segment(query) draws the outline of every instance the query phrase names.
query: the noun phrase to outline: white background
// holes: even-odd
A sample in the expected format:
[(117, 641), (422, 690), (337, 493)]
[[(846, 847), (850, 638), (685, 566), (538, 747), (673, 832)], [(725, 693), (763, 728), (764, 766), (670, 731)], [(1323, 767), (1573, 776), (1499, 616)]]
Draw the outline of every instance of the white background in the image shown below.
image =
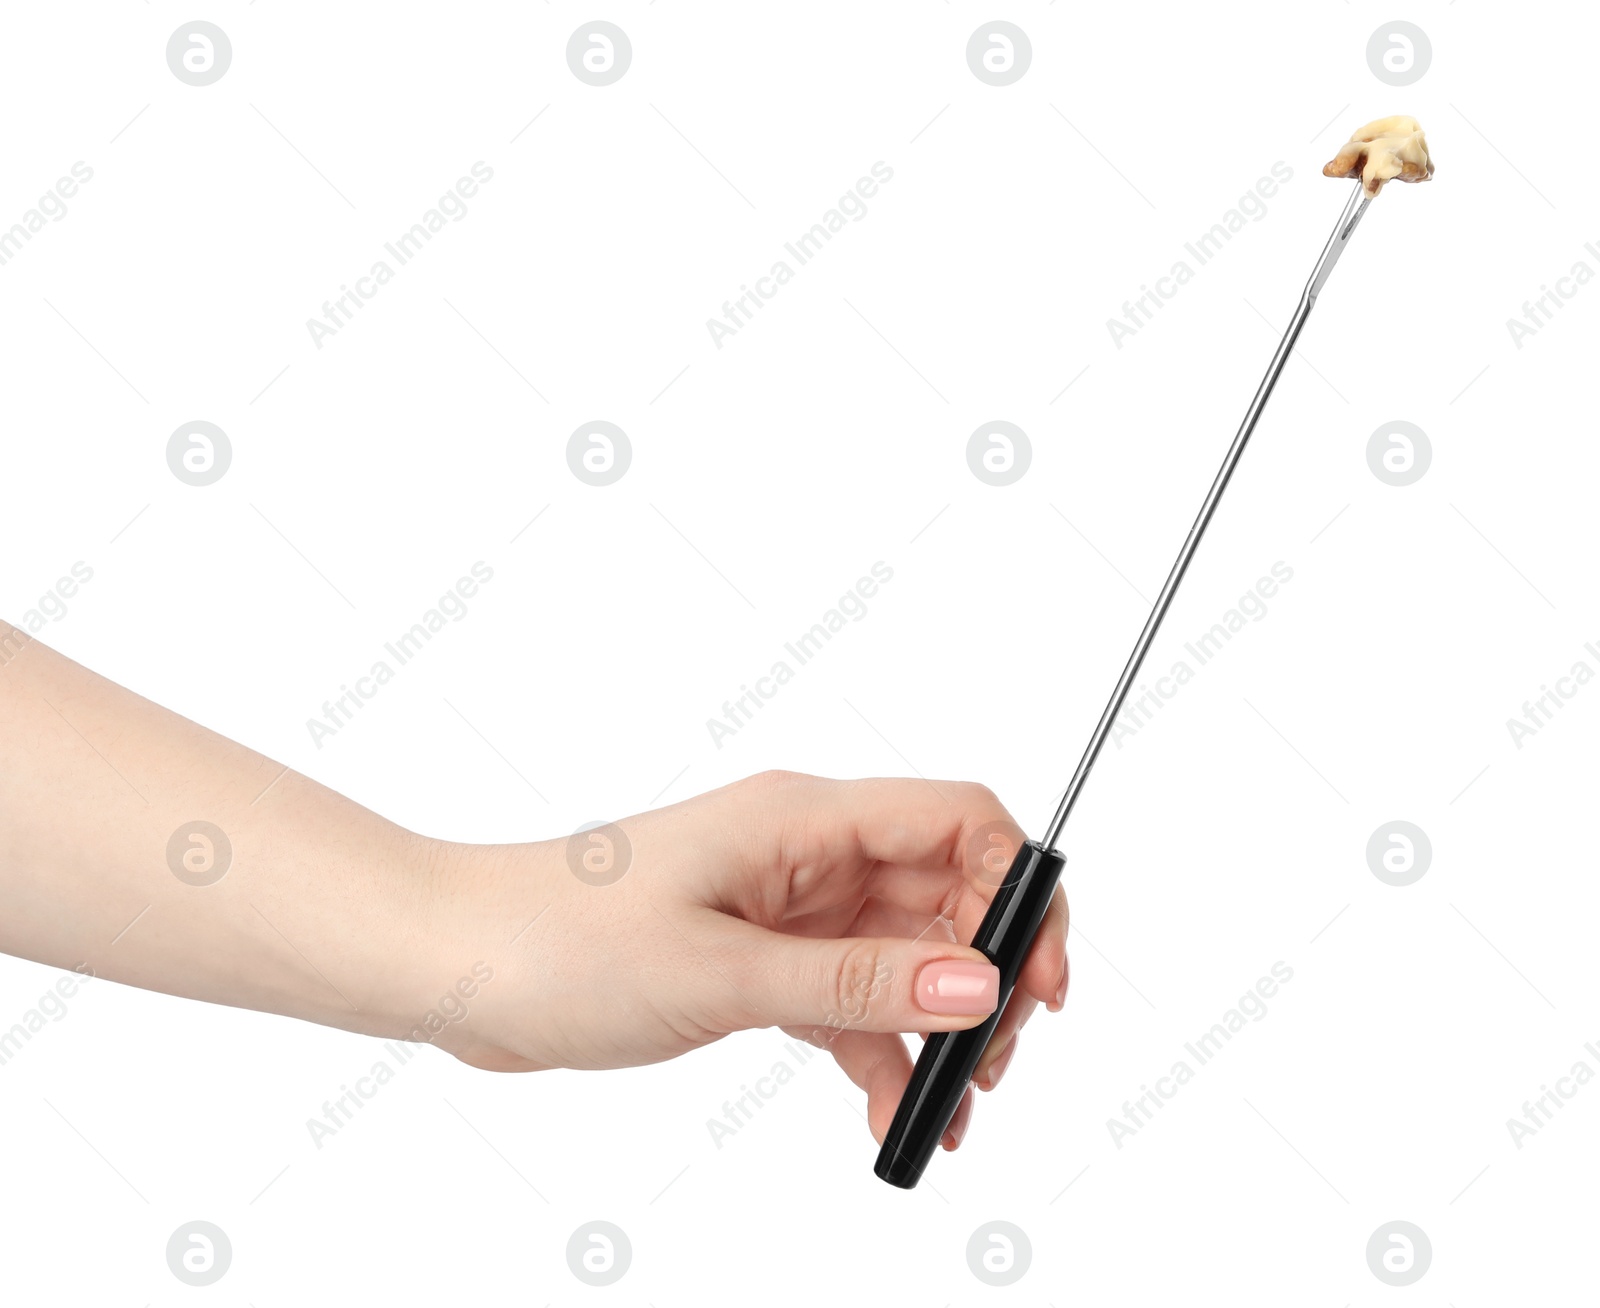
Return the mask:
[[(966, 1145), (909, 1194), (877, 1182), (857, 1091), (819, 1056), (719, 1150), (705, 1122), (786, 1054), (780, 1034), (757, 1031), (650, 1070), (494, 1078), (426, 1050), (320, 1151), (304, 1125), (382, 1052), (359, 1036), (92, 982), (0, 1072), (7, 1147), (0, 1242), (8, 1303), (867, 1302), (1453, 1304), (1560, 1302), (1591, 1293), (1596, 1085), (1517, 1149), (1505, 1124), (1599, 1039), (1591, 802), (1599, 689), (1586, 687), (1519, 750), (1505, 724), (1600, 638), (1592, 578), (1594, 283), (1518, 349), (1505, 325), (1600, 239), (1590, 135), (1595, 16), (1577, 5), (921, 5), (305, 6), (156, 4), (9, 8), (0, 65), (6, 144), (0, 227), (16, 221), (79, 159), (95, 175), (0, 272), (6, 425), (0, 610), (15, 622), (78, 560), (95, 574), (40, 637), (88, 666), (430, 835), (484, 841), (555, 837), (775, 766), (839, 776), (910, 773), (988, 781), (1032, 832), (1042, 829), (1350, 187), (1318, 172), (1353, 126), (1391, 112), (1420, 117), (1439, 165), (1431, 185), (1385, 190), (1329, 283), (1150, 660), (1160, 672), (1279, 560), (1293, 581), (1135, 737), (1107, 750), (1066, 835), (1074, 981), (1065, 1014), (1030, 1024), (1002, 1090), (981, 1099)], [(495, 570), (468, 613), (321, 749), (305, 724), (477, 559)], [(879, 559), (895, 573), (857, 621), (720, 750), (705, 724)], [(716, 349), (705, 323), (881, 159), (894, 179), (748, 326)], [(305, 324), (480, 159), (495, 173), (455, 221), (320, 350)], [(1138, 1134), (1116, 1146), (1106, 1125), (1280, 959), (1294, 980)], [(1105, 324), (1281, 160), (1294, 179), (1135, 336), (1116, 347)], [(233, 1267), (209, 1290), (173, 1280), (165, 1240), (195, 1217), (229, 1233)], [(633, 63), (613, 86), (586, 86), (566, 66), (568, 35), (597, 16), (629, 33)], [(186, 86), (166, 66), (167, 37), (197, 16), (229, 33), (233, 63), (213, 86)], [(1395, 1218), (1428, 1232), (1433, 1266), (1409, 1289), (1388, 1288), (1367, 1267), (1368, 1236)], [(966, 466), (967, 437), (996, 418), (1029, 433), (1032, 465), (1014, 486), (986, 486)], [(600, 418), (628, 432), (633, 464), (611, 487), (583, 485), (565, 460), (572, 430)], [(567, 1237), (596, 1217), (628, 1232), (633, 1266), (603, 1291), (567, 1270)], [(1367, 64), (1368, 37), (1399, 16), (1427, 31), (1433, 62), (1414, 86), (1386, 86)], [(966, 65), (967, 38), (994, 17), (1027, 31), (1033, 61), (1014, 85), (986, 86)], [(220, 425), (233, 446), (227, 475), (196, 489), (167, 470), (167, 437), (193, 419)], [(1393, 818), (1423, 827), (1434, 851), (1423, 879), (1398, 889), (1372, 875), (1366, 841)], [(1397, 489), (1368, 469), (1368, 437), (1392, 419), (1420, 425), (1433, 446), (1426, 475)], [(1032, 1267), (1004, 1291), (968, 1271), (968, 1237), (996, 1218), (1028, 1233)], [(0, 1028), (23, 1016), (58, 974), (0, 959)]]

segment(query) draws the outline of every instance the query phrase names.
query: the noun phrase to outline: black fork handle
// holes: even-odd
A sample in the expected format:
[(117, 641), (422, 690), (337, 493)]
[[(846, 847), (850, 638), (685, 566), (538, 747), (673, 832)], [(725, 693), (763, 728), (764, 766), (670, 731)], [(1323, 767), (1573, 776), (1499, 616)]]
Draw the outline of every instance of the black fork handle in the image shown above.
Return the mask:
[(1065, 857), (1031, 840), (1021, 846), (971, 943), (997, 966), (1001, 975), (999, 1002), (994, 1012), (979, 1026), (962, 1031), (934, 1033), (924, 1046), (875, 1164), (876, 1176), (906, 1190), (915, 1187), (940, 1142), (999, 1021), (1064, 868)]

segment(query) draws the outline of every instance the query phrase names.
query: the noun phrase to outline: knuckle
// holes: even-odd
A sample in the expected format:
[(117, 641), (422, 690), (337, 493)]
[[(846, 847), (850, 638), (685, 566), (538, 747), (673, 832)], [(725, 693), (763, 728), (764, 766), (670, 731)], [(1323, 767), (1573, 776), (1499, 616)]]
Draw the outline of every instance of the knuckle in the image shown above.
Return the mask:
[(803, 774), (780, 769), (769, 769), (749, 776), (739, 783), (743, 787), (759, 792), (781, 791), (791, 789), (804, 780)]
[(857, 1024), (864, 1016), (868, 1006), (881, 988), (884, 969), (876, 945), (863, 940), (850, 946), (843, 955), (834, 978), (832, 1010), (824, 1016), (827, 1025), (841, 1027)]
[(960, 787), (963, 798), (970, 808), (985, 810), (1003, 810), (999, 797), (988, 785), (977, 782), (963, 782)]

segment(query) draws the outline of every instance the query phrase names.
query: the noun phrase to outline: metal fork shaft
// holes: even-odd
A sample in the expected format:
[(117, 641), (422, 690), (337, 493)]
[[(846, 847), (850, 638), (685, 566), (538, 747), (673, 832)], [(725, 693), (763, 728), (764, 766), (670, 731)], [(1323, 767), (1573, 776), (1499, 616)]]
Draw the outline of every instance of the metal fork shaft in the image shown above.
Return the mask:
[(1324, 283), (1370, 203), (1358, 182), (1323, 250), (1274, 355), (1149, 616), (1041, 843), (1046, 850), (1054, 850), (1078, 795), (1096, 761), (1197, 548)]

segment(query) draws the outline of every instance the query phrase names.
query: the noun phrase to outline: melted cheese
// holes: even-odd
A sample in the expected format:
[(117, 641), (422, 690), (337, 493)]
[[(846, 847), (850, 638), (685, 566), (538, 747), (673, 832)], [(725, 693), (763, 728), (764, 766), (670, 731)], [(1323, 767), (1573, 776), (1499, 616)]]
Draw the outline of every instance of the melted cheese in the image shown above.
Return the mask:
[(1422, 182), (1432, 177), (1434, 170), (1423, 131), (1414, 117), (1394, 116), (1373, 121), (1358, 129), (1323, 170), (1325, 176), (1340, 178), (1359, 178), (1368, 197), (1375, 197), (1386, 181)]

